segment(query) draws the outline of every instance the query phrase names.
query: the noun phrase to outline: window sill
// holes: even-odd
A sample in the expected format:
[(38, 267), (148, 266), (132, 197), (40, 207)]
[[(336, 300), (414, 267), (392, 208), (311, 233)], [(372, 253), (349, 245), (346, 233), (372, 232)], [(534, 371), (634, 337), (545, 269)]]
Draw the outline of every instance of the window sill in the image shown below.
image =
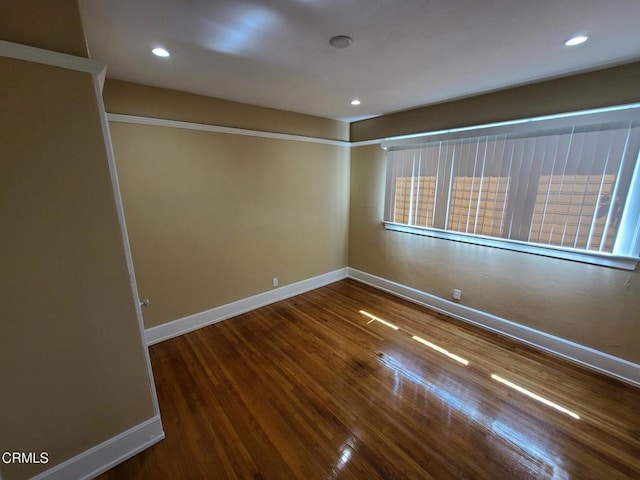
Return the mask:
[(640, 259), (632, 257), (624, 257), (607, 254), (587, 253), (582, 251), (545, 246), (510, 240), (499, 239), (477, 235), (472, 235), (429, 228), (412, 226), (389, 222), (383, 222), (386, 230), (388, 230), (419, 235), (502, 249), (579, 262), (633, 271)]

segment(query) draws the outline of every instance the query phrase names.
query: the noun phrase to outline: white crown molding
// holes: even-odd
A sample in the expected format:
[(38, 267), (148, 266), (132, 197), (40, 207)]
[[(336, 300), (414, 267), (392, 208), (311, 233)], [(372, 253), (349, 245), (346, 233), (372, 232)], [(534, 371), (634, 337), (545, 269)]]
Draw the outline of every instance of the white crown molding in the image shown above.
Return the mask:
[(38, 48), (0, 40), (0, 56), (10, 58), (37, 63), (88, 73), (95, 75), (102, 75), (106, 68), (105, 64), (91, 59)]
[(640, 365), (628, 361), (567, 340), (457, 303), (452, 302), (436, 296), (350, 267), (348, 277), (439, 312), (522, 342), (541, 350), (545, 351), (636, 386), (640, 386)]
[(213, 125), (156, 118), (119, 114), (109, 113), (107, 115), (109, 121), (116, 122), (166, 127), (192, 130), (248, 136), (302, 142), (346, 147), (350, 146), (350, 142), (333, 140), (321, 138), (252, 130), (238, 128)]
[(146, 329), (147, 344), (151, 345), (198, 329), (247, 312), (315, 289), (346, 278), (349, 269), (345, 268), (336, 270), (288, 285), (284, 286), (202, 312)]
[(66, 480), (70, 479), (87, 480), (92, 479), (149, 447), (162, 440), (165, 436), (159, 416), (155, 416), (137, 425), (51, 468), (32, 478), (31, 480)]
[[(156, 118), (108, 113), (108, 120), (115, 122), (138, 124), (176, 128), (266, 138), (346, 147), (379, 144), (382, 140), (373, 140), (353, 143), (348, 141), (343, 141), (298, 135), (237, 128)], [(106, 75), (106, 64), (91, 59), (38, 48), (6, 41), (0, 39), (0, 56), (73, 70), (92, 74), (97, 77), (101, 93), (103, 89)]]
[(357, 147), (373, 145), (381, 145), (383, 141), (387, 140), (385, 139), (380, 138), (382, 139), (375, 139), (363, 141), (355, 142), (350, 142), (350, 146), (353, 147)]

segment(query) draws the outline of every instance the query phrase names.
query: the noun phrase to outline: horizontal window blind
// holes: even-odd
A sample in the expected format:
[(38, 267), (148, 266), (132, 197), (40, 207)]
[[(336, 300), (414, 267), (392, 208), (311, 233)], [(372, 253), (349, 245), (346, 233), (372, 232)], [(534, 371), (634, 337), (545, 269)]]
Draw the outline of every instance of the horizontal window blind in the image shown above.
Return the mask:
[(384, 220), (391, 223), (484, 237), (497, 238), (555, 248), (634, 257), (639, 255), (640, 210), (635, 199), (640, 198), (638, 174), (638, 155), (640, 144), (640, 116), (636, 107), (609, 112), (601, 112), (487, 127), (451, 132), (383, 143), (387, 151), (387, 176)]

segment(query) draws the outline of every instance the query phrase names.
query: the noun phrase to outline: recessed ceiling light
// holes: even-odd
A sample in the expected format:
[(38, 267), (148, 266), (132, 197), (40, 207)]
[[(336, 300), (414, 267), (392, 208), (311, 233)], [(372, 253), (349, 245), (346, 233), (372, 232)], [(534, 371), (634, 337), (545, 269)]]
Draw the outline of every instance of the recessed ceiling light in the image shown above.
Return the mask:
[(588, 35), (581, 34), (569, 38), (562, 43), (566, 46), (574, 46), (579, 45), (585, 42), (589, 39)]
[(353, 106), (357, 106), (361, 104), (361, 101), (358, 99), (354, 99), (349, 103)]
[(157, 56), (162, 57), (168, 57), (171, 55), (170, 54), (167, 50), (163, 48), (157, 47), (152, 50), (152, 53)]
[(335, 36), (330, 39), (329, 41), (330, 45), (334, 47), (334, 48), (341, 49), (347, 48), (349, 46), (353, 43), (353, 39), (351, 37), (344, 35), (338, 35), (340, 36)]

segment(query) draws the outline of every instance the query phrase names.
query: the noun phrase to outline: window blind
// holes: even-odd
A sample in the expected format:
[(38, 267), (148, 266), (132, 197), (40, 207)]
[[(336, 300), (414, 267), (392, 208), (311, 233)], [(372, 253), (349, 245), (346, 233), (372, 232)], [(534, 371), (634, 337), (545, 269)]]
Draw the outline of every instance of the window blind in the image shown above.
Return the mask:
[(638, 165), (640, 142), (640, 119), (638, 107), (610, 111), (531, 120), (459, 131), (440, 132), (411, 139), (401, 139), (382, 143), (387, 150), (387, 178), (385, 202), (385, 222), (480, 237), (495, 238), (553, 248), (634, 257), (638, 257), (640, 223)]

